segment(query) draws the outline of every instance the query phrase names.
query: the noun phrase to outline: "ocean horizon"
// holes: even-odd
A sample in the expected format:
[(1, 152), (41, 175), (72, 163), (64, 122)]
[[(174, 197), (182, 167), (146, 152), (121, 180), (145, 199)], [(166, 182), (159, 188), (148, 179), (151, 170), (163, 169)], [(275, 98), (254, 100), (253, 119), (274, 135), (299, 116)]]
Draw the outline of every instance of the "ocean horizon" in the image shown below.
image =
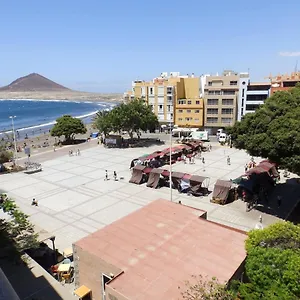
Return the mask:
[(98, 111), (105, 110), (109, 110), (117, 104), (106, 102), (82, 101), (52, 100), (40, 99), (42, 100), (30, 99), (22, 99), (18, 100), (8, 99), (0, 100), (0, 135), (1, 139), (5, 134), (10, 134), (12, 131), (12, 122), (10, 116), (16, 116), (14, 119), (14, 126), (17, 138), (20, 139), (24, 138), (26, 134), (29, 136), (35, 136), (49, 131), (56, 122), (56, 119), (64, 115), (70, 115), (77, 118), (82, 119), (85, 124), (91, 123), (93, 117)]

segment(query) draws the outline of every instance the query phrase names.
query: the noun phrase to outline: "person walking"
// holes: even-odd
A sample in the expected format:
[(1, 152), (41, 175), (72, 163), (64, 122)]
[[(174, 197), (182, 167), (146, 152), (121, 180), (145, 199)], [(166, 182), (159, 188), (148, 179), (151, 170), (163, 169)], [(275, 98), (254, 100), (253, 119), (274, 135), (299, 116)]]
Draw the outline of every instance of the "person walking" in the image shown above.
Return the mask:
[(80, 149), (77, 149), (77, 155), (80, 156), (81, 152), (80, 154)]
[(205, 163), (205, 159), (206, 158), (202, 157), (202, 162), (204, 166)]
[(109, 180), (108, 176), (108, 172), (109, 171), (105, 170), (105, 179), (106, 181)]
[(117, 181), (117, 174), (115, 170), (113, 173), (114, 181)]
[(230, 165), (231, 163), (230, 157), (228, 155), (227, 160), (227, 165)]

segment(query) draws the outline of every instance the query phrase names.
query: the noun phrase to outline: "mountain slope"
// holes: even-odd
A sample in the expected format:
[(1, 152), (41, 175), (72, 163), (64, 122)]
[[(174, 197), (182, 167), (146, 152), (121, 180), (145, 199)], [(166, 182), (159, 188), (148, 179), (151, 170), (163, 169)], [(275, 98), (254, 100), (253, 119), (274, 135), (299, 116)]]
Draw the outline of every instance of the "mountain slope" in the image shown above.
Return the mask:
[(36, 73), (33, 73), (26, 76), (18, 78), (10, 84), (6, 86), (0, 88), (0, 92), (28, 92), (41, 91), (45, 92), (70, 91), (69, 89), (50, 80)]

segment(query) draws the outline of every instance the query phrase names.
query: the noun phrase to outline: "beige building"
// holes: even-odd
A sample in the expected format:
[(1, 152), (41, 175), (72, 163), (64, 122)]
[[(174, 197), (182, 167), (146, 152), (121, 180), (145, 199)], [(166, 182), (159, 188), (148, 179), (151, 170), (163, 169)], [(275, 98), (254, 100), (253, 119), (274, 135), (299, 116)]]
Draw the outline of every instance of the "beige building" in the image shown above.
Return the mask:
[(132, 90), (124, 94), (124, 100), (129, 101), (135, 98), (145, 99), (146, 103), (151, 106), (153, 111), (157, 116), (160, 123), (169, 123), (171, 122), (181, 126), (195, 126), (199, 127), (203, 126), (203, 100), (199, 98), (200, 88), (200, 78), (193, 75), (181, 76), (179, 72), (172, 72), (169, 74), (165, 72), (159, 76), (148, 82), (139, 80), (134, 81), (132, 84)]
[(233, 126), (237, 119), (239, 102), (242, 102), (246, 96), (243, 87), (246, 87), (248, 83), (249, 73), (238, 73), (231, 71), (224, 71), (222, 75), (206, 76), (204, 91), (204, 124), (206, 128), (210, 128), (214, 131), (221, 127)]

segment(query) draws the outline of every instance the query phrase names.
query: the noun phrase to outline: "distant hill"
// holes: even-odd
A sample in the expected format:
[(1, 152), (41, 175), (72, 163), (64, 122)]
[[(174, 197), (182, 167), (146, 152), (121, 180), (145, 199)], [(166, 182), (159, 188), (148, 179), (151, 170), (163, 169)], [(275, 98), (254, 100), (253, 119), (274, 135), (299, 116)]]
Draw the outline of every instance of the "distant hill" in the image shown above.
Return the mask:
[(71, 90), (44, 77), (36, 73), (33, 73), (26, 76), (18, 78), (10, 84), (6, 86), (0, 88), (0, 92), (64, 92), (71, 91)]

